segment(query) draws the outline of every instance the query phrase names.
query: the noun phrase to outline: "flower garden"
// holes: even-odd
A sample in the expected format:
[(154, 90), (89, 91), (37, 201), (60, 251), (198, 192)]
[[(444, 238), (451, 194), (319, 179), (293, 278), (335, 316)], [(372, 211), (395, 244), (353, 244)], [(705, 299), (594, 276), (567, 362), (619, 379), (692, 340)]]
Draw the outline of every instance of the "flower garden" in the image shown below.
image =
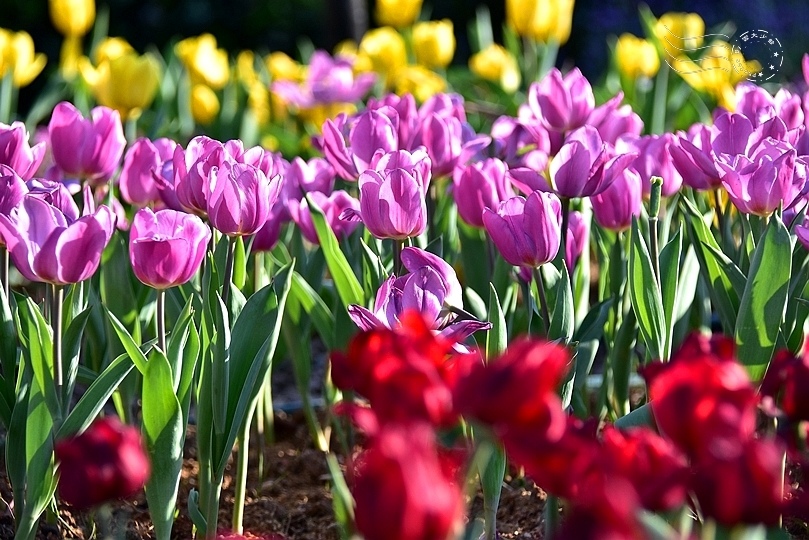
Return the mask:
[[(431, 20), (420, 0), (376, 0), (374, 29), (332, 51), (302, 47), (299, 60), (280, 52), (224, 51), (211, 34), (179, 38), (165, 50), (136, 51), (125, 39), (109, 35), (93, 0), (49, 0), (51, 23), (64, 36), (59, 61), (44, 58), (27, 32), (0, 28), (0, 503), (0, 536), (11, 538), (388, 539), (783, 539), (809, 536), (809, 448), (809, 221), (809, 55), (802, 57), (803, 80), (779, 80), (774, 66), (717, 37), (697, 13), (638, 13), (645, 36), (622, 35), (609, 41), (611, 60), (603, 80), (592, 81), (556, 56), (571, 34), (573, 0), (507, 0), (502, 43), (495, 43), (488, 13), (482, 8), (469, 32), (474, 51), (466, 65), (453, 64), (457, 31), (449, 20)], [(281, 497), (273, 455), (285, 452), (311, 464), (329, 507), (328, 530), (303, 532), (246, 522), (251, 499)], [(287, 365), (300, 397), (295, 413), (306, 441), (277, 447), (273, 372)], [(514, 489), (533, 493), (529, 525), (504, 527), (500, 503)], [(37, 76), (48, 81), (24, 111), (21, 98)], [(120, 509), (135, 505), (145, 517), (135, 526)]]

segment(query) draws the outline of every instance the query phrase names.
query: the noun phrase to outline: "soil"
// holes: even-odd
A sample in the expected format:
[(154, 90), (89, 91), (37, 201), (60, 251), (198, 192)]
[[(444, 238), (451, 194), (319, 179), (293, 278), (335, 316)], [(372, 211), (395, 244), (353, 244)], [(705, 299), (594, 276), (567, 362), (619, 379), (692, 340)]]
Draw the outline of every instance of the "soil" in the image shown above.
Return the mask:
[[(260, 539), (275, 540), (277, 534), (288, 540), (338, 540), (339, 532), (333, 513), (328, 470), (324, 454), (315, 449), (301, 413), (290, 414), (280, 411), (275, 417), (275, 442), (264, 449), (264, 478), (259, 477), (259, 455), (256, 444), (251, 444), (251, 458), (244, 518), (245, 536), (254, 535)], [(544, 495), (531, 481), (514, 474), (506, 478), (498, 514), (498, 530), (503, 539), (537, 539), (542, 537), (540, 520)], [(119, 538), (130, 540), (154, 539), (145, 498), (142, 492), (113, 506), (113, 522), (117, 524)], [(70, 539), (87, 540), (95, 538), (91, 516), (60, 504), (56, 525), (41, 524), (37, 540)], [(178, 504), (179, 514), (173, 529), (173, 539), (189, 540), (193, 537), (192, 526), (187, 510), (187, 496), (194, 483), (198, 465), (194, 457), (193, 428), (190, 428), (187, 444)], [(13, 519), (11, 511), (5, 501), (11, 501), (10, 485), (0, 462), (0, 539), (13, 539)], [(233, 469), (229, 468), (225, 477), (220, 514), (220, 525), (230, 524), (233, 504)], [(474, 529), (481, 528), (482, 500), (478, 494), (469, 504), (469, 515)], [(469, 538), (477, 538), (478, 532)]]

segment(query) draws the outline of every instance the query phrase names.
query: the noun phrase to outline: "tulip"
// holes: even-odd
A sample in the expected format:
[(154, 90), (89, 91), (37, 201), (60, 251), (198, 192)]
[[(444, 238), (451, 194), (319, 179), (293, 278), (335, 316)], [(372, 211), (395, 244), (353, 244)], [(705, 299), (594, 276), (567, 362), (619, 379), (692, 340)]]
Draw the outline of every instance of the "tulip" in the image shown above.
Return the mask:
[[(80, 211), (69, 189), (63, 182), (35, 178), (26, 182), (28, 195), (39, 199), (58, 209), (64, 216), (69, 223), (77, 220), (80, 216)], [(88, 210), (92, 208), (85, 198)]]
[(16, 267), (25, 278), (34, 281), (42, 281), (57, 285), (63, 285), (80, 282), (94, 274), (99, 265), (102, 252), (111, 238), (115, 225), (113, 212), (106, 206), (100, 206), (94, 213), (69, 222), (60, 210), (33, 196), (26, 196), (20, 205), (7, 216), (0, 214), (0, 234), (7, 244), (7, 248)]
[(563, 77), (559, 69), (553, 68), (540, 82), (531, 84), (528, 94), (528, 104), (531, 110), (541, 123), (551, 130), (562, 132), (571, 131), (584, 125), (595, 106), (592, 88), (589, 82), (576, 67)]
[(641, 215), (643, 201), (642, 190), (642, 184), (640, 176), (635, 170), (628, 168), (616, 175), (612, 184), (600, 193), (590, 198), (595, 219), (601, 227), (615, 231), (622, 231), (628, 229), (632, 222), (633, 217), (637, 217)]
[(220, 90), (227, 84), (230, 70), (227, 53), (224, 49), (217, 48), (217, 42), (213, 35), (206, 33), (199, 36), (185, 39), (177, 43), (174, 51), (189, 73), (193, 85), (202, 84), (214, 90)]
[(630, 166), (638, 172), (642, 181), (644, 195), (648, 196), (651, 190), (651, 177), (656, 176), (663, 178), (662, 192), (663, 196), (669, 197), (678, 192), (683, 182), (683, 178), (674, 164), (671, 149), (676, 143), (676, 136), (670, 133), (666, 133), (659, 135), (650, 135), (637, 138), (627, 137), (619, 138), (616, 148), (616, 153), (634, 153), (638, 156), (632, 161)]
[[(17, 174), (14, 170), (4, 165), (0, 165), (0, 213), (6, 216), (10, 216), (12, 212), (23, 200), (25, 195), (28, 191), (26, 184)], [(0, 231), (0, 249), (5, 246), (2, 233)]]
[(511, 94), (518, 90), (521, 82), (521, 76), (518, 63), (515, 57), (502, 46), (498, 44), (490, 44), (489, 46), (471, 56), (469, 60), (469, 70), (479, 77), (497, 84), (507, 93)]
[(230, 236), (241, 236), (254, 234), (263, 226), (269, 217), (271, 208), (278, 198), (280, 190), (280, 176), (269, 179), (262, 170), (250, 165), (225, 161), (220, 166), (212, 168), (210, 172), (210, 190), (207, 195), (207, 214), (212, 226), (224, 234)]
[(647, 537), (647, 533), (638, 517), (641, 507), (638, 493), (631, 483), (621, 476), (604, 474), (588, 480), (586, 489), (582, 490), (571, 504), (565, 511), (566, 516), (556, 538), (573, 539), (638, 539)]
[(507, 167), (504, 162), (495, 158), (491, 158), (481, 162), (476, 162), (464, 167), (457, 167), (453, 175), (453, 194), (460, 216), (467, 224), (480, 228), (484, 228), (483, 217), (484, 208), (496, 209), (502, 201), (506, 200), (514, 195), (510, 181), (507, 176)]
[(559, 249), (561, 234), (561, 203), (555, 195), (536, 191), (526, 199), (522, 197), (514, 197), (500, 203), (497, 209), (484, 209), (483, 216), (484, 227), (505, 260), (511, 265), (535, 268), (554, 259)]
[(391, 26), (397, 28), (404, 28), (412, 25), (418, 17), (421, 10), (422, 0), (376, 0), (375, 16), (377, 23), (381, 26)]
[(282, 225), (287, 222), (287, 218), (283, 214), (282, 209), (280, 205), (275, 205), (271, 209), (269, 217), (265, 223), (254, 235), (251, 251), (256, 252), (271, 251), (275, 246), (279, 240)]
[[(492, 124), (491, 135), (494, 142), (496, 156), (504, 160), (509, 166), (508, 172), (509, 176), (529, 177), (537, 175), (539, 171), (544, 171), (547, 167), (551, 145), (551, 134), (536, 122), (508, 116), (501, 116)], [(534, 189), (526, 189), (528, 194)]]
[(142, 283), (159, 290), (184, 284), (196, 274), (204, 258), (211, 235), (210, 229), (197, 216), (169, 209), (153, 212), (148, 208), (144, 208), (135, 213), (130, 232), (129, 256), (135, 275)]
[(571, 275), (577, 262), (589, 245), (590, 225), (581, 212), (573, 210), (569, 214), (568, 228), (566, 233), (565, 254), (565, 260), (568, 271)]
[(92, 26), (95, 19), (95, 0), (49, 0), (49, 11), (51, 19), (58, 31), (65, 36), (82, 36), (86, 34)]
[(96, 420), (84, 433), (56, 442), (54, 450), (59, 472), (58, 494), (63, 501), (79, 509), (87, 509), (111, 501), (132, 495), (144, 486), (150, 475), (150, 464), (139, 432), (136, 428), (122, 424), (116, 417), (107, 417)]
[(0, 165), (4, 165), (9, 167), (25, 181), (33, 177), (43, 160), (46, 152), (46, 146), (44, 142), (29, 146), (27, 130), (22, 122), (15, 121), (10, 125), (0, 123)]
[(615, 57), (618, 70), (622, 75), (630, 79), (636, 79), (640, 77), (651, 78), (658, 72), (660, 65), (660, 60), (655, 45), (651, 42), (628, 33), (624, 33), (618, 38), (615, 48)]
[(695, 51), (700, 47), (705, 36), (705, 24), (702, 18), (696, 13), (686, 13), (670, 12), (664, 14), (658, 19), (654, 28), (654, 32), (669, 58), (676, 58), (685, 53)]
[(509, 26), (515, 30), (518, 35), (525, 36), (544, 43), (553, 42), (563, 45), (569, 38), (572, 22), (573, 0), (506, 0), (506, 18)]
[(603, 104), (595, 108), (588, 118), (587, 123), (597, 129), (603, 141), (614, 145), (621, 135), (634, 136), (639, 136), (643, 129), (643, 120), (632, 109), (630, 105), (619, 105), (623, 99), (623, 93), (619, 93)]
[(0, 77), (4, 77), (7, 72), (12, 73), (12, 85), (19, 88), (29, 85), (41, 72), (47, 61), (45, 55), (41, 53), (35, 54), (34, 43), (30, 35), (25, 31), (15, 32), (0, 29)]
[[(340, 215), (348, 209), (359, 211), (359, 202), (345, 191), (339, 190), (327, 195), (320, 192), (311, 192), (308, 196), (324, 213), (326, 221), (338, 239), (343, 239), (349, 236), (357, 226), (358, 222), (338, 219)], [(301, 201), (292, 200), (288, 201), (290, 217), (299, 228), (305, 239), (314, 244), (319, 245), (319, 240), (311, 216), (308, 200), (304, 197)]]
[(313, 158), (308, 161), (304, 161), (301, 157), (295, 157), (290, 163), (287, 175), (289, 184), (307, 193), (312, 192), (320, 192), (326, 194), (330, 193), (334, 189), (335, 175), (334, 168), (330, 165), (328, 161), (322, 158)]
[(721, 184), (721, 172), (717, 165), (712, 141), (716, 136), (718, 130), (715, 126), (709, 127), (703, 124), (694, 124), (689, 130), (687, 135), (680, 135), (669, 148), (672, 162), (683, 179), (683, 183), (696, 190), (706, 190), (718, 188)]
[(163, 138), (152, 141), (146, 138), (139, 138), (126, 152), (119, 180), (121, 194), (125, 201), (136, 206), (144, 206), (160, 200), (160, 190), (155, 180), (155, 176), (162, 167), (164, 162), (172, 159), (177, 143), (171, 139)]
[(220, 107), (219, 99), (213, 89), (203, 84), (196, 84), (192, 86), (190, 99), (191, 99), (190, 107), (193, 118), (196, 123), (206, 125), (211, 123), (219, 113)]
[(161, 73), (160, 65), (155, 56), (149, 53), (141, 55), (130, 52), (99, 63), (97, 69), (87, 64), (80, 63), (80, 72), (89, 85), (94, 97), (99, 104), (117, 110), (123, 118), (138, 117), (143, 109), (151, 104), (158, 90)]
[(421, 65), (414, 65), (412, 66), (404, 66), (396, 71), (393, 86), (395, 90), (398, 94), (413, 94), (418, 102), (423, 102), (447, 89), (447, 84), (445, 79), (433, 71)]
[[(347, 215), (353, 219), (360, 218), (370, 233), (379, 238), (390, 238), (401, 240), (422, 234), (427, 226), (426, 192), (430, 177), (427, 167), (431, 164), (427, 155), (400, 151), (382, 155), (379, 167), (365, 171), (359, 176), (360, 204), (360, 216), (353, 212)], [(383, 168), (390, 163), (395, 168)], [(421, 156), (419, 161), (414, 160)], [(404, 164), (405, 168), (398, 166)]]
[(83, 178), (96, 185), (104, 183), (111, 177), (118, 165), (126, 144), (119, 113), (106, 107), (97, 107), (91, 110), (91, 118), (85, 119), (73, 105), (67, 102), (61, 102), (55, 107), (48, 127), (53, 157), (56, 164), (66, 175)]
[(395, 72), (407, 64), (406, 46), (403, 38), (397, 31), (390, 27), (383, 27), (368, 31), (363, 37), (359, 46), (359, 55), (369, 59), (374, 71), (380, 74), (387, 87), (393, 85)]
[[(355, 514), (357, 531), (367, 540), (442, 540), (451, 537), (463, 516), (463, 498), (459, 480), (440, 455), (435, 436), (430, 426), (422, 423), (385, 425), (373, 436), (368, 449), (358, 455), (356, 468), (352, 472), (351, 490), (356, 502)], [(380, 489), (388, 495), (380, 498)]]
[(419, 22), (413, 26), (413, 46), (417, 62), (428, 68), (446, 68), (451, 62), (455, 52), (456, 41), (453, 31), (453, 25), (451, 19), (444, 19), (440, 21)]

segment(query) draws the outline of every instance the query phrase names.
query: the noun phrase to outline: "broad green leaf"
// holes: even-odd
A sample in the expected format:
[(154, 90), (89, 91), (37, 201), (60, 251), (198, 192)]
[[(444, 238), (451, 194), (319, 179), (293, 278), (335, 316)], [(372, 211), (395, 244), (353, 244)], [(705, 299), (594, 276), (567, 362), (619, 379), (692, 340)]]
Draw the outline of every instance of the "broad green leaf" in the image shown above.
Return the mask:
[(292, 281), (288, 303), (294, 298), (309, 316), (316, 330), (326, 346), (328, 350), (332, 350), (334, 343), (334, 315), (318, 293), (295, 271), (292, 276)]
[(151, 353), (144, 376), (142, 395), (143, 431), (152, 469), (150, 477), (145, 487), (146, 495), (151, 517), (155, 527), (156, 537), (160, 540), (170, 540), (183, 457), (184, 425), (180, 404), (174, 392), (174, 378), (168, 361), (161, 350), (154, 348)]
[[(100, 269), (100, 295), (104, 308), (115, 316), (136, 343), (141, 341), (141, 332), (137, 299), (134, 284), (137, 280), (134, 275), (128, 255), (128, 247), (124, 238), (121, 233), (116, 231), (103, 254)], [(123, 351), (117, 347), (115, 340), (110, 340), (111, 354), (115, 357)]]
[(575, 320), (573, 298), (570, 286), (569, 277), (565, 264), (562, 264), (561, 276), (557, 281), (555, 288), (555, 301), (551, 318), (549, 339), (563, 339), (564, 345), (569, 343), (573, 333), (575, 324)]
[(147, 358), (136, 343), (132, 336), (124, 326), (111, 311), (104, 306), (102, 306), (113, 329), (117, 335), (124, 349), (129, 356), (136, 367), (141, 374), (145, 374), (147, 367)]
[(674, 237), (662, 249), (660, 255), (660, 272), (662, 301), (665, 318), (665, 325), (666, 329), (663, 359), (669, 359), (672, 347), (673, 329), (676, 321), (674, 312), (677, 294), (680, 269), (680, 260), (682, 248), (682, 237), (679, 229)]
[[(0, 287), (0, 368), (7, 385), (13, 389), (16, 371), (17, 353), (17, 334), (11, 312), (10, 305), (10, 299), (6, 298), (2, 287)], [(8, 396), (9, 397), (13, 396), (13, 392)]]
[(62, 398), (65, 408), (73, 392), (75, 381), (77, 376), (80, 357), (80, 350), (82, 338), (86, 324), (90, 316), (92, 308), (89, 306), (73, 317), (63, 334), (62, 349), (63, 360), (66, 366), (64, 377), (65, 385)]
[(791, 270), (791, 240), (788, 231), (781, 220), (777, 215), (773, 215), (753, 254), (747, 284), (742, 297), (734, 334), (737, 346), (737, 356), (754, 381), (759, 381), (764, 375), (771, 359), (786, 308)]
[(489, 306), (489, 311), (488, 320), (492, 324), (492, 328), (487, 332), (486, 343), (486, 356), (489, 361), (494, 358), (506, 349), (508, 342), (508, 330), (503, 311), (499, 301), (499, 298), (493, 284), (490, 283)]
[(639, 231), (637, 220), (633, 220), (631, 235), (631, 244), (629, 262), (629, 276), (630, 298), (640, 331), (647, 348), (648, 354), (651, 358), (663, 358), (666, 330), (664, 310), (660, 290), (652, 266), (651, 260), (646, 243)]
[(29, 296), (17, 304), (20, 323), (20, 337), (24, 356), (27, 360), (32, 369), (37, 388), (39, 388), (54, 418), (61, 418), (61, 400), (56, 393), (54, 383), (54, 366), (52, 332), (41, 313)]
[(330, 273), (344, 308), (352, 304), (365, 305), (364, 292), (341, 248), (334, 233), (328, 224), (322, 211), (312, 199), (307, 196), (311, 217), (317, 233), (318, 239)]
[(601, 338), (604, 330), (604, 325), (610, 312), (614, 299), (608, 297), (607, 299), (593, 306), (589, 311), (576, 331), (573, 336), (573, 341), (583, 342)]
[(117, 358), (94, 380), (83, 394), (76, 405), (59, 428), (56, 438), (61, 439), (84, 431), (92, 422), (121, 382), (130, 372), (134, 366), (128, 354), (124, 353)]
[(646, 403), (624, 416), (617, 419), (614, 423), (615, 427), (622, 429), (628, 429), (638, 427), (644, 427), (656, 429), (656, 426), (652, 409), (650, 403)]
[[(210, 397), (213, 414), (213, 422), (214, 432), (218, 438), (226, 432), (228, 421), (228, 405), (231, 374), (231, 361), (234, 357), (231, 353), (231, 345), (235, 342), (230, 328), (227, 309), (219, 293), (215, 291), (214, 296), (215, 301), (214, 312), (215, 335), (212, 344), (213, 356), (211, 366), (211, 393)], [(252, 328), (254, 336), (261, 336), (260, 328)]]
[(15, 512), (22, 514), (25, 504), (25, 485), (27, 468), (26, 449), (26, 430), (28, 411), (28, 401), (31, 375), (30, 366), (22, 365), (23, 374), (21, 383), (18, 389), (5, 440), (5, 466), (13, 492), (13, 498), (15, 502)]
[(174, 328), (168, 346), (168, 357), (174, 380), (174, 390), (183, 412), (184, 425), (187, 425), (195, 369), (200, 355), (200, 338), (194, 322), (192, 304), (194, 299), (190, 298), (181, 315), (179, 322)]
[(383, 264), (380, 258), (366, 242), (362, 237), (360, 241), (363, 259), (363, 284), (365, 296), (370, 298), (374, 295), (386, 277), (386, 272)]

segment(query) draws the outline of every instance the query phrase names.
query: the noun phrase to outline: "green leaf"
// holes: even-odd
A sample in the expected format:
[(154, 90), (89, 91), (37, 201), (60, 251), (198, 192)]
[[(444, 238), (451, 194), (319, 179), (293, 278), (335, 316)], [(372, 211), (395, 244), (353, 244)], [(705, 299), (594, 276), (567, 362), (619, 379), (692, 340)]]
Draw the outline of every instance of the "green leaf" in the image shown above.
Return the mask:
[(627, 429), (637, 427), (646, 427), (656, 429), (653, 413), (650, 404), (646, 403), (624, 416), (617, 419), (614, 423), (615, 427), (622, 429)]
[(791, 241), (789, 233), (778, 215), (773, 215), (753, 254), (747, 283), (742, 297), (734, 334), (736, 339), (738, 357), (754, 381), (761, 380), (771, 359), (787, 304), (791, 267)]
[(604, 326), (611, 309), (614, 299), (608, 298), (603, 301), (595, 305), (591, 308), (574, 334), (573, 341), (581, 342), (599, 339), (604, 331)]
[(93, 309), (89, 306), (73, 317), (63, 334), (62, 340), (62, 349), (63, 359), (67, 366), (64, 379), (65, 383), (63, 398), (63, 402), (69, 401), (69, 396), (72, 396), (79, 365), (81, 343), (84, 329)]
[(113, 329), (117, 335), (126, 352), (129, 356), (136, 367), (141, 374), (145, 374), (147, 367), (147, 359), (145, 355), (141, 350), (134, 340), (132, 336), (124, 326), (111, 311), (104, 306), (102, 306)]
[(297, 272), (293, 271), (289, 302), (294, 298), (301, 306), (310, 317), (314, 326), (328, 350), (333, 350), (334, 344), (334, 334), (335, 320), (334, 315), (320, 296)]
[(192, 305), (194, 299), (190, 297), (181, 314), (178, 322), (172, 332), (168, 345), (168, 352), (167, 356), (173, 375), (174, 390), (183, 412), (184, 424), (187, 424), (195, 369), (199, 358), (200, 348), (200, 338), (194, 322)]
[[(0, 368), (7, 385), (13, 389), (16, 371), (17, 353), (17, 334), (11, 312), (10, 307), (10, 299), (6, 298), (2, 287), (0, 287)], [(10, 395), (13, 396), (13, 390)]]
[(508, 330), (503, 311), (496, 291), (493, 284), (490, 283), (489, 306), (489, 313), (488, 320), (492, 323), (492, 328), (487, 332), (486, 341), (486, 356), (489, 361), (494, 358), (506, 349), (508, 342)]
[(563, 339), (564, 344), (568, 344), (573, 334), (575, 322), (573, 298), (568, 273), (564, 262), (561, 266), (561, 276), (557, 281), (555, 288), (555, 302), (551, 319), (549, 334), (549, 339)]
[(334, 233), (328, 224), (322, 211), (312, 199), (307, 196), (312, 220), (315, 227), (322, 251), (342, 304), (346, 307), (352, 304), (364, 305), (365, 301), (363, 289), (341, 249)]
[[(104, 307), (108, 312), (112, 313), (132, 337), (135, 342), (141, 342), (141, 332), (139, 318), (139, 312), (134, 284), (137, 280), (134, 276), (128, 256), (128, 247), (124, 238), (120, 232), (116, 232), (104, 252), (100, 272), (100, 296)], [(122, 351), (116, 347), (114, 340), (110, 340), (111, 354), (116, 357)]]
[(633, 219), (629, 263), (629, 274), (630, 300), (637, 319), (639, 329), (646, 345), (649, 356), (653, 358), (663, 358), (666, 330), (664, 310), (660, 290), (652, 267), (652, 263), (646, 243), (639, 231), (637, 219)]
[(680, 269), (680, 260), (682, 248), (682, 236), (679, 230), (661, 251), (659, 260), (660, 264), (662, 304), (665, 317), (665, 343), (663, 359), (669, 359), (672, 347), (673, 330), (675, 322), (674, 312), (677, 294)]
[(56, 438), (61, 439), (84, 431), (92, 422), (121, 382), (130, 372), (134, 366), (128, 354), (124, 353), (118, 357), (94, 380), (83, 394), (76, 405), (59, 428)]
[(152, 471), (145, 489), (151, 517), (155, 527), (156, 537), (160, 540), (170, 540), (183, 457), (184, 425), (180, 404), (174, 392), (174, 378), (167, 359), (160, 349), (152, 349), (144, 377), (142, 393), (143, 430), (150, 459)]
[(54, 418), (61, 417), (61, 401), (55, 392), (54, 379), (53, 345), (51, 328), (29, 296), (17, 304), (20, 323), (20, 337), (24, 356), (33, 370), (33, 376)]
[(207, 525), (206, 520), (199, 507), (199, 493), (195, 488), (190, 490), (187, 500), (187, 507), (189, 516), (193, 524), (198, 530), (200, 534), (205, 535), (207, 531)]

